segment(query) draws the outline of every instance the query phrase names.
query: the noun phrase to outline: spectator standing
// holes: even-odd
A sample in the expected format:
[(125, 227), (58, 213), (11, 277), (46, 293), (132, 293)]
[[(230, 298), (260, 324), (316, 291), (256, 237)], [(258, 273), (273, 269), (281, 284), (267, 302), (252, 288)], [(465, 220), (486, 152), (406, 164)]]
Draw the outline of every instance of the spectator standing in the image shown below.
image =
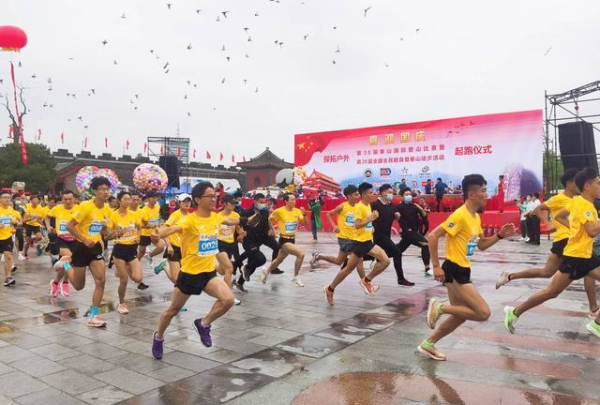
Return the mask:
[(435, 188), (436, 202), (436, 210), (437, 212), (441, 212), (441, 203), (443, 199), (443, 197), (446, 192), (448, 188), (447, 184), (443, 182), (441, 178), (437, 177), (437, 182), (434, 187)]

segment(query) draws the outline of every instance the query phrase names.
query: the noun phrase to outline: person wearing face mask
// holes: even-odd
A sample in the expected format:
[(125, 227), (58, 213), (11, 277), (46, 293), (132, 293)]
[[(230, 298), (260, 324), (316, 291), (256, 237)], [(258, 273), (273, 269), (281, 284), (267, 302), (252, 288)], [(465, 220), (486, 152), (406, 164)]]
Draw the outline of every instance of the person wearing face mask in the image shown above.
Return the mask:
[(540, 219), (534, 211), (541, 203), (539, 200), (539, 193), (536, 192), (527, 204), (527, 210), (525, 213), (528, 232), (530, 240), (525, 243), (536, 245), (540, 245)]
[(396, 244), (391, 240), (391, 228), (394, 221), (400, 218), (397, 208), (392, 202), (394, 195), (390, 184), (383, 184), (379, 189), (379, 198), (371, 204), (371, 210), (379, 212), (379, 217), (373, 221), (374, 232), (373, 237), (374, 243), (383, 249), (389, 258), (393, 259), (396, 272), (398, 285), (408, 287), (414, 286), (415, 284), (405, 279), (402, 267), (402, 252)]
[[(411, 245), (421, 248), (421, 254), (424, 266), (425, 277), (432, 276), (430, 268), (430, 257), (429, 248), (427, 240), (419, 231), (421, 222), (419, 216), (426, 216), (426, 212), (417, 204), (414, 203), (412, 194), (410, 190), (406, 190), (404, 194), (404, 201), (398, 207), (398, 212), (400, 217), (399, 222), (402, 232), (402, 239), (397, 245), (402, 254)], [(398, 261), (401, 269), (401, 257)]]

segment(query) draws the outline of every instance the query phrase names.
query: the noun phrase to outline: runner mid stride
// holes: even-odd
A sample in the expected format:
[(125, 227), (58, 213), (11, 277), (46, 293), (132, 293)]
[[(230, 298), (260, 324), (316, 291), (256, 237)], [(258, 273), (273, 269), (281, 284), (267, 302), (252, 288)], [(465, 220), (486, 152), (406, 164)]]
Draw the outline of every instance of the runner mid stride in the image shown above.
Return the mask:
[[(442, 314), (450, 315), (435, 331), (416, 348), (419, 352), (435, 360), (445, 361), (447, 357), (436, 349), (435, 345), (438, 341), (451, 333), (467, 320), (482, 322), (487, 320), (490, 315), (490, 309), (487, 303), (473, 285), (470, 278), (470, 257), (474, 254), (475, 248), (483, 251), (489, 248), (501, 239), (510, 236), (514, 233), (514, 224), (505, 224), (496, 235), (488, 238), (483, 236), (479, 214), (483, 212), (487, 199), (487, 188), (485, 179), (479, 174), (466, 175), (462, 182), (463, 197), (466, 202), (459, 208), (444, 222), (428, 235), (429, 245), (435, 279), (443, 284), (447, 288), (450, 304), (443, 304), (435, 298), (430, 299), (427, 315), (427, 324), (431, 329), (435, 329), (437, 321)], [(446, 236), (446, 259), (442, 267), (440, 265), (438, 250), (439, 239)]]

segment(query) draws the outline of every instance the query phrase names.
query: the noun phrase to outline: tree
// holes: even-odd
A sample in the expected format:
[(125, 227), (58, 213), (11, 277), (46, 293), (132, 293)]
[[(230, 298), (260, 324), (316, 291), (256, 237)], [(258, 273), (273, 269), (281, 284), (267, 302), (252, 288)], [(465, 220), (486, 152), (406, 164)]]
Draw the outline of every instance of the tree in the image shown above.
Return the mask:
[(13, 143), (0, 147), (0, 160), (1, 164), (0, 177), (0, 187), (11, 187), (12, 183), (16, 181), (21, 181), (26, 183), (26, 190), (36, 192), (50, 190), (54, 184), (57, 178), (56, 167), (56, 163), (46, 145), (27, 143), (28, 157), (28, 165), (23, 165), (21, 161), (21, 152), (19, 143)]
[(10, 102), (10, 97), (7, 93), (4, 97), (4, 102), (0, 103), (7, 109), (9, 117), (12, 123), (13, 133), (13, 144), (20, 144), (20, 135), (22, 128), (19, 127), (19, 122), (23, 123), (23, 118), (29, 111), (24, 101), (23, 94), (24, 87), (18, 87), (19, 91), (19, 95), (18, 97), (22, 107), (18, 117), (15, 116), (14, 111), (11, 107)]
[(546, 149), (543, 156), (543, 172), (545, 183), (545, 191), (547, 195), (552, 195), (556, 191), (564, 188), (562, 184), (561, 185), (560, 178), (565, 170), (561, 159), (554, 150)]

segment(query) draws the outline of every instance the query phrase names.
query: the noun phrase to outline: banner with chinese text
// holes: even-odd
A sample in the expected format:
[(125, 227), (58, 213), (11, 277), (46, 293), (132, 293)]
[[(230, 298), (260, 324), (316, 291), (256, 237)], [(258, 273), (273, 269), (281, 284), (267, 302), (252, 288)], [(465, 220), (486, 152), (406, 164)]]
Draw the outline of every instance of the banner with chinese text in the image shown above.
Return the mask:
[(542, 190), (543, 131), (541, 110), (529, 111), (495, 114), (375, 127), (295, 135), (295, 182), (308, 188), (312, 187), (335, 193), (347, 185), (367, 181), (377, 186), (386, 183), (395, 184), (405, 179), (410, 188), (423, 190), (425, 182), (429, 179), (435, 180), (439, 177), (450, 186), (460, 185), (465, 174), (480, 173), (488, 180), (488, 194), (495, 195), (499, 175), (505, 175), (506, 192), (505, 200), (509, 201), (522, 195)]

